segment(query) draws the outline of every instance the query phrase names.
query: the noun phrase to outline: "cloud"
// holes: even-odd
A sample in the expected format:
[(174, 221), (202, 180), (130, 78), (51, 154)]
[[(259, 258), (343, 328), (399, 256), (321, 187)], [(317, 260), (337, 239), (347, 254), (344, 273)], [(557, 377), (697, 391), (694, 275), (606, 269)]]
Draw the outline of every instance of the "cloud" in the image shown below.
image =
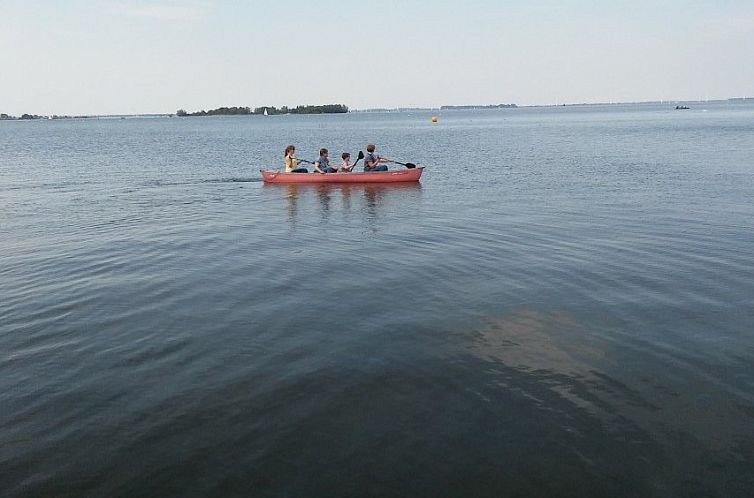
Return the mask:
[(113, 5), (113, 11), (117, 14), (131, 17), (167, 21), (195, 21), (205, 18), (208, 14), (208, 9), (206, 4), (197, 2), (185, 2), (181, 4), (175, 3), (149, 3), (139, 2), (137, 3), (118, 3)]

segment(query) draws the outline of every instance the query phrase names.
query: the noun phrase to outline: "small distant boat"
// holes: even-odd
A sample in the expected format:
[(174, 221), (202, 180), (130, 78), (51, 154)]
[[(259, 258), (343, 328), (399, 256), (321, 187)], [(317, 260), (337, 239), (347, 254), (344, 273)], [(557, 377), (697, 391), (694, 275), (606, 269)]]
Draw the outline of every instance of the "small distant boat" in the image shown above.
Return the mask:
[(263, 112), (264, 117), (265, 116), (268, 116), (268, 112), (266, 107)]
[(260, 170), (265, 183), (289, 184), (292, 183), (395, 183), (418, 182), (422, 174), (424, 167), (419, 166), (413, 169), (372, 172), (330, 173), (326, 174), (316, 173), (287, 173), (275, 171), (268, 171)]
[(691, 109), (688, 106), (678, 105), (674, 108), (677, 110), (686, 110)]

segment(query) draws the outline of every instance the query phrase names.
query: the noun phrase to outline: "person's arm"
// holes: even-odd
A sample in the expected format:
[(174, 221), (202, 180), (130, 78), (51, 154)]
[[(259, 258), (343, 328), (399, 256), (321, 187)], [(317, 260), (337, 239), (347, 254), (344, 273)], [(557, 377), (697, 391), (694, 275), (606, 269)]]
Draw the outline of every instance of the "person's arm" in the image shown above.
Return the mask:
[(318, 160), (314, 162), (314, 168), (315, 172), (320, 173), (324, 173), (320, 168), (320, 161)]

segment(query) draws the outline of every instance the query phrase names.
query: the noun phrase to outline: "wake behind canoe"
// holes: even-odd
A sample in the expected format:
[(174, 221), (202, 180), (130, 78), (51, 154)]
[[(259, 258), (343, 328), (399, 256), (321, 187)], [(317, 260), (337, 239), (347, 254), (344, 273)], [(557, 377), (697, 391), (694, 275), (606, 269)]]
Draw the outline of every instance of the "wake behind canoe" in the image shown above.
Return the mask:
[(316, 173), (286, 173), (274, 171), (268, 171), (260, 170), (264, 183), (387, 183), (418, 182), (423, 172), (423, 166), (411, 169), (391, 171), (371, 172), (331, 173), (326, 174)]

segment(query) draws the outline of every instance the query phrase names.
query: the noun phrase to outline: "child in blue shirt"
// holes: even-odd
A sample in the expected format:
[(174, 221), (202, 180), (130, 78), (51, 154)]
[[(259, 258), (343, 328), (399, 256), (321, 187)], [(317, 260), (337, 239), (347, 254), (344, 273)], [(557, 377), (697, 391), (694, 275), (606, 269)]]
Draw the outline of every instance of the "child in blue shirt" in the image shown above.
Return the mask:
[(320, 156), (314, 163), (314, 168), (315, 172), (322, 173), (337, 173), (337, 169), (330, 166), (328, 155), (328, 151), (325, 147), (320, 150)]
[(364, 158), (364, 172), (383, 171), (387, 171), (388, 167), (383, 163), (387, 161), (375, 153), (375, 148), (376, 148), (374, 144), (368, 144), (366, 148), (367, 152)]

